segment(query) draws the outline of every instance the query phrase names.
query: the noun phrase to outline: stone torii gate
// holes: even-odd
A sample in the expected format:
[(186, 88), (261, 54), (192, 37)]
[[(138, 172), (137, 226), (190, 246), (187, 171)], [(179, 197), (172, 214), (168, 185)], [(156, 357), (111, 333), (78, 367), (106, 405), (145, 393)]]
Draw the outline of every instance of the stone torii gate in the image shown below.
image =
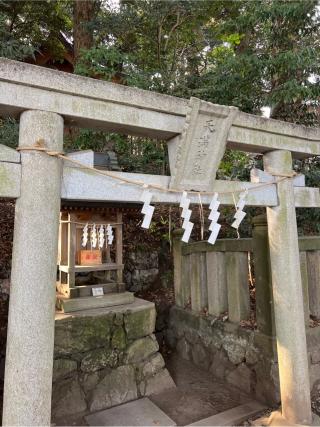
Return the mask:
[[(130, 178), (170, 189), (225, 192), (220, 198), (222, 204), (234, 205), (232, 193), (248, 187), (247, 205), (265, 206), (267, 211), (281, 394), (283, 416), (288, 422), (308, 425), (312, 420), (308, 367), (295, 207), (320, 207), (319, 189), (306, 188), (302, 178), (279, 180), (279, 177), (292, 177), (292, 158), (302, 158), (320, 154), (320, 129), (312, 129), (262, 118), (243, 113), (234, 108), (214, 105), (197, 99), (186, 100), (72, 75), (0, 58), (0, 114), (20, 117), (19, 148), (34, 147), (39, 140), (44, 141), (46, 149), (59, 152), (63, 150), (63, 124), (163, 139), (168, 142), (171, 176), (116, 173), (120, 177)], [(16, 198), (16, 206), (4, 395), (3, 425), (50, 425), (50, 418), (54, 331), (55, 282), (60, 199), (75, 200), (139, 202), (143, 188), (120, 183), (113, 178), (98, 175), (42, 152), (32, 151), (18, 152), (0, 145), (0, 197)], [(250, 183), (215, 180), (215, 174), (226, 147), (238, 150), (263, 154), (265, 172), (255, 170)], [(179, 203), (180, 193), (152, 190), (154, 202)], [(197, 194), (190, 193), (191, 203), (198, 203)], [(203, 194), (202, 203), (210, 203), (211, 196)], [(260, 182), (271, 181), (269, 186), (262, 188)]]

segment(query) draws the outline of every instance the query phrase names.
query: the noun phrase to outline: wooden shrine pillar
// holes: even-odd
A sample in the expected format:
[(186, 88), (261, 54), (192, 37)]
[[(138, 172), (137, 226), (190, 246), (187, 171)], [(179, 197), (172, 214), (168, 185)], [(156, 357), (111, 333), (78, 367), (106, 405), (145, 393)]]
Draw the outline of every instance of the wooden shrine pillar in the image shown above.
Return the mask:
[[(282, 417), (290, 423), (297, 424), (310, 425), (312, 421), (306, 338), (302, 284), (301, 279), (297, 229), (293, 183), (292, 179), (285, 179), (277, 184), (278, 198), (278, 206), (267, 208), (268, 233), (270, 252), (274, 305), (280, 384), (282, 411)], [(264, 155), (264, 170), (278, 179), (292, 175), (292, 160), (291, 151), (277, 150)]]
[[(21, 156), (22, 173), (21, 178), (21, 195), (17, 200), (15, 210), (14, 234), (9, 312), (4, 389), (3, 426), (49, 426), (51, 415), (51, 400), (54, 334), (55, 289), (58, 240), (62, 163), (60, 159), (35, 151), (22, 151)], [(44, 147), (54, 151), (63, 151), (63, 118), (55, 113), (37, 111), (27, 111), (21, 114), (20, 122), (19, 147), (33, 146), (40, 140), (44, 141)]]

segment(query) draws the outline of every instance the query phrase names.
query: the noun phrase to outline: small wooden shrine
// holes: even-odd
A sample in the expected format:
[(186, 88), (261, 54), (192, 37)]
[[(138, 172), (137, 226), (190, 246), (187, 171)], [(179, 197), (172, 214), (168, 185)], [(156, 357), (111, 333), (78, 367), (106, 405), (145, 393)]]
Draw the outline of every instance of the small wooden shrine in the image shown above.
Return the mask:
[(57, 284), (57, 308), (66, 312), (99, 307), (126, 304), (133, 301), (133, 294), (125, 291), (125, 285), (123, 281), (123, 235), (122, 212), (125, 208), (117, 207), (85, 206), (68, 204), (63, 206), (60, 217), (58, 263), (59, 278)]

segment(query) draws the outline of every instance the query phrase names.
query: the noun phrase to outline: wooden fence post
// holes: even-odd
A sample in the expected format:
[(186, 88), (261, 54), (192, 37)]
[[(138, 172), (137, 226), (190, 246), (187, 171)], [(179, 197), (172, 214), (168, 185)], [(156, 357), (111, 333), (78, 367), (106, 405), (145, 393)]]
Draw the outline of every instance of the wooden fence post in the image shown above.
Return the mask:
[(206, 252), (207, 285), (208, 291), (208, 313), (211, 315), (218, 316), (228, 310), (228, 304), (226, 272), (226, 258), (223, 252), (213, 252)]
[(257, 327), (259, 331), (269, 336), (275, 336), (275, 328), (273, 308), (272, 281), (270, 267), (270, 259), (268, 239), (268, 234), (267, 219), (264, 213), (253, 218), (253, 230), (252, 234), (253, 240), (253, 257), (255, 278), (256, 296), (256, 309)]
[(247, 252), (227, 252), (226, 255), (227, 282), (228, 294), (228, 305), (229, 321), (238, 323), (242, 320), (246, 320), (249, 318), (250, 308), (250, 304), (248, 276), (248, 257)]

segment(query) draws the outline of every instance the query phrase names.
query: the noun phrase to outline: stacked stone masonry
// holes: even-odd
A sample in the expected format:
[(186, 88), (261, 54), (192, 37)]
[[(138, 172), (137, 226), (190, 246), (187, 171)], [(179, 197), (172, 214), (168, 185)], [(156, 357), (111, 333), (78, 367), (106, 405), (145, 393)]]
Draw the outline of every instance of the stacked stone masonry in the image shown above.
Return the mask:
[(156, 314), (154, 304), (138, 299), (131, 305), (109, 309), (94, 310), (72, 315), (58, 315), (56, 319), (53, 379), (52, 419), (82, 413), (90, 413), (121, 404), (175, 386), (166, 368), (154, 335), (155, 321)]
[[(179, 354), (182, 358), (190, 361), (201, 368), (210, 372), (217, 377), (248, 393), (252, 394), (259, 400), (271, 405), (280, 403), (278, 365), (275, 339), (256, 330), (251, 330), (213, 316), (208, 316), (174, 306), (170, 312), (169, 328), (167, 332), (167, 341), (169, 346)], [(314, 411), (320, 414), (320, 401), (319, 397), (320, 387), (320, 328), (310, 328), (307, 333), (310, 380)]]

